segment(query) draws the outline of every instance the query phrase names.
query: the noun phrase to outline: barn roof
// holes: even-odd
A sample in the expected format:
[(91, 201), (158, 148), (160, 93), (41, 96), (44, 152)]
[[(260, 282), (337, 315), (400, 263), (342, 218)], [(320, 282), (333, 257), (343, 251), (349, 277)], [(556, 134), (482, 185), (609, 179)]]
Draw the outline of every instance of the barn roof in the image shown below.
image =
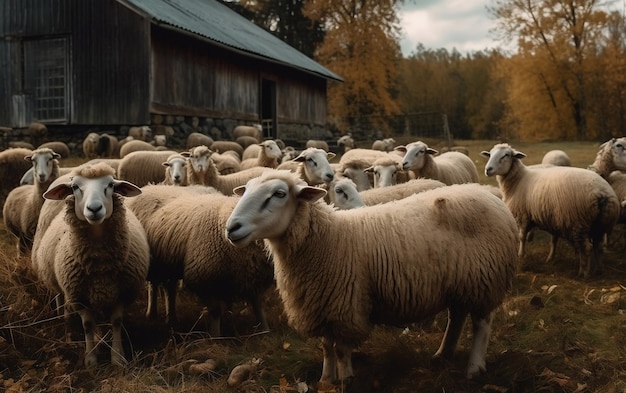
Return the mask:
[(153, 23), (167, 26), (200, 36), (230, 48), (244, 52), (249, 55), (257, 56), (269, 61), (275, 62), (329, 79), (343, 81), (341, 77), (321, 65), (299, 51), (219, 2), (214, 0), (117, 0), (133, 9), (152, 19)]

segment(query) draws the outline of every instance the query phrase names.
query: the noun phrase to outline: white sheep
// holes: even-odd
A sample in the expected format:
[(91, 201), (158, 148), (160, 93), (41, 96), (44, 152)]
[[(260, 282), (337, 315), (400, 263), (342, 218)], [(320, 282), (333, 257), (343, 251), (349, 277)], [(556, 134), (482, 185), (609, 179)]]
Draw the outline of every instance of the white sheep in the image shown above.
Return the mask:
[(150, 142), (152, 138), (153, 132), (152, 134), (152, 130), (149, 126), (146, 125), (142, 126), (138, 126), (130, 127), (127, 135), (132, 137), (136, 140), (138, 140), (146, 142)]
[(371, 172), (364, 171), (373, 165), (377, 159), (402, 158), (402, 154), (394, 150), (388, 153), (383, 151), (361, 148), (355, 148), (344, 153), (339, 160), (339, 164), (336, 169), (337, 174), (352, 179), (355, 183), (359, 191), (367, 190), (374, 187), (374, 180)]
[(197, 146), (204, 145), (210, 148), (214, 140), (210, 136), (197, 132), (193, 132), (188, 135), (186, 142), (186, 149), (189, 150)]
[(186, 174), (187, 173), (186, 166), (187, 162), (187, 158), (182, 155), (178, 153), (174, 153), (169, 156), (166, 161), (161, 164), (165, 167), (165, 176), (162, 184), (166, 185), (183, 186), (187, 186), (188, 184)]
[(61, 156), (61, 158), (68, 158), (71, 154), (69, 146), (64, 142), (60, 141), (52, 141), (41, 144), (37, 148), (37, 149), (44, 148), (49, 148)]
[(156, 147), (147, 142), (141, 140), (133, 139), (123, 144), (120, 148), (119, 157), (123, 159), (127, 155), (137, 151), (157, 151)]
[[(223, 313), (230, 310), (233, 302), (237, 300), (247, 300), (252, 307), (261, 330), (265, 331), (269, 329), (262, 305), (263, 295), (273, 283), (273, 265), (262, 245), (258, 244), (239, 249), (230, 246), (224, 237), (225, 223), (229, 215), (239, 198), (218, 193), (199, 195), (184, 193), (155, 210), (152, 206), (148, 218), (141, 221), (147, 233), (152, 258), (150, 279), (153, 285), (161, 280), (167, 287), (166, 319), (169, 324), (173, 323), (176, 319), (175, 307), (176, 281), (181, 278), (186, 289), (200, 298), (203, 304), (208, 308), (209, 332), (212, 336), (221, 336), (220, 324)], [(139, 197), (135, 204), (140, 210), (146, 211), (145, 204), (153, 206)], [(147, 190), (155, 186), (146, 186), (144, 192), (158, 193), (158, 190)]]
[(257, 143), (263, 141), (262, 128), (261, 124), (250, 125), (239, 125), (234, 128), (232, 132), (233, 140), (235, 140), (240, 137), (244, 136), (248, 136), (256, 138)]
[(155, 135), (150, 143), (151, 144), (156, 147), (166, 147), (167, 143), (167, 137), (166, 135), (158, 134), (160, 135)]
[(415, 178), (423, 177), (439, 180), (447, 184), (478, 183), (478, 172), (473, 160), (463, 153), (453, 151), (447, 152), (437, 156), (438, 152), (436, 149), (429, 148), (427, 144), (421, 141), (417, 141), (404, 146), (398, 146), (394, 149), (404, 154), (402, 164), (404, 170), (408, 170), (413, 172)]
[(88, 159), (97, 158), (97, 147), (99, 140), (99, 134), (95, 132), (89, 132), (82, 142), (82, 148), (84, 157)]
[[(524, 255), (528, 231), (535, 227), (551, 233), (555, 243), (559, 236), (567, 239), (573, 246), (579, 257), (579, 266), (578, 275), (587, 279), (596, 268), (601, 268), (599, 256), (604, 235), (609, 232), (615, 224), (620, 214), (620, 204), (614, 190), (602, 177), (591, 171), (577, 167), (555, 166), (540, 168), (528, 168), (521, 160), (527, 156), (505, 143), (494, 145), (490, 152), (482, 151), (482, 155), (489, 158), (485, 167), (485, 176), (496, 176), (505, 202), (515, 217), (519, 228), (519, 257)], [(546, 261), (551, 261), (555, 255), (552, 247)]]
[(213, 142), (210, 147), (212, 151), (223, 154), (228, 151), (235, 151), (240, 159), (243, 155), (244, 150), (242, 146), (234, 141), (229, 141), (219, 140)]
[(79, 166), (70, 176), (70, 181), (57, 184), (46, 191), (44, 197), (53, 201), (64, 200), (66, 206), (50, 223), (46, 230), (36, 236), (32, 254), (32, 265), (39, 278), (52, 292), (61, 294), (65, 304), (66, 316), (69, 309), (75, 310), (81, 318), (85, 336), (85, 364), (89, 369), (97, 365), (96, 343), (95, 339), (96, 315), (102, 313), (110, 320), (112, 333), (111, 364), (124, 366), (126, 362), (122, 342), (122, 326), (125, 307), (135, 301), (144, 287), (149, 261), (149, 248), (143, 228), (133, 213), (124, 207), (123, 198), (139, 195), (142, 191), (133, 184), (115, 179), (113, 169), (105, 163)]
[(304, 150), (296, 157), (292, 160), (280, 164), (276, 169), (286, 169), (296, 173), (309, 185), (316, 185), (331, 182), (334, 178), (334, 171), (329, 162), (329, 159), (335, 158), (335, 154), (331, 152), (327, 152), (322, 149), (310, 147)]
[(126, 155), (120, 160), (117, 172), (117, 177), (121, 180), (125, 180), (134, 184), (140, 188), (150, 183), (156, 184), (165, 181), (165, 169), (162, 162), (167, 161), (168, 157), (177, 152), (166, 149), (162, 151), (135, 151)]
[[(388, 187), (389, 186), (409, 181), (412, 177), (412, 173), (402, 169), (402, 158), (395, 154), (387, 154), (387, 156), (376, 160), (372, 163), (372, 165), (364, 169), (364, 172), (372, 175), (374, 188)], [(337, 170), (347, 173), (346, 168), (341, 164)]]
[(308, 140), (307, 140), (305, 144), (305, 148), (316, 148), (324, 150), (325, 152), (329, 152), (329, 147), (327, 142), (323, 140), (319, 140), (312, 139)]
[(280, 164), (282, 156), (282, 152), (274, 140), (267, 140), (257, 144), (261, 148), (256, 158), (251, 158), (246, 160), (242, 160), (241, 165), (241, 169), (245, 169), (257, 166), (261, 167), (276, 168)]
[(10, 148), (0, 152), (0, 179), (3, 179), (0, 183), (0, 207), (3, 207), (7, 196), (11, 190), (20, 185), (20, 181), (26, 172), (32, 169), (32, 163), (24, 159), (24, 157), (32, 153), (33, 149), (17, 148)]
[(375, 324), (395, 324), (416, 321), (448, 309), (449, 313), (448, 327), (436, 356), (452, 357), (467, 314), (471, 315), (474, 335), (466, 375), (470, 378), (485, 370), (485, 358), (494, 311), (502, 302), (511, 286), (516, 272), (516, 223), (506, 205), (478, 183), (436, 188), (394, 202), (351, 210), (339, 211), (319, 200), (326, 193), (323, 189), (309, 186), (288, 171), (268, 170), (260, 177), (237, 189), (236, 193), (242, 196), (226, 224), (227, 239), (237, 247), (245, 247), (255, 240), (264, 239), (265, 245), (273, 259), (276, 283), (290, 325), (303, 335), (322, 338), (324, 358), (321, 382), (344, 380), (353, 376), (351, 351), (367, 338)]
[(220, 174), (215, 164), (211, 158), (213, 151), (202, 145), (194, 148), (187, 152), (180, 153), (188, 159), (187, 172), (187, 180), (189, 185), (201, 185), (213, 187), (225, 195), (232, 195), (232, 190), (236, 187), (245, 184), (248, 180), (261, 174), (266, 167), (257, 167), (251, 168), (227, 175)]
[(237, 172), (239, 172), (242, 168), (242, 162), (237, 152), (231, 150), (223, 153), (218, 153), (214, 152), (211, 157), (219, 173), (223, 175), (231, 174)]
[(242, 146), (245, 152), (245, 150), (248, 146), (260, 143), (261, 141), (257, 140), (255, 137), (249, 136), (240, 136), (235, 139), (235, 142)]
[(119, 141), (116, 137), (105, 132), (99, 135), (97, 144), (95, 152), (97, 157), (102, 157), (111, 158), (115, 157), (118, 153), (119, 149)]
[(557, 150), (550, 150), (543, 156), (541, 164), (544, 165), (569, 166), (571, 166), (571, 160), (567, 153), (562, 150), (555, 149)]
[(610, 174), (612, 172), (616, 170), (626, 170), (626, 137), (619, 138), (613, 138), (605, 142), (600, 146), (593, 164), (589, 165), (588, 169), (600, 174), (603, 178), (607, 178)]
[(344, 148), (344, 152), (346, 152), (357, 147), (354, 139), (352, 138), (351, 134), (347, 134), (342, 136), (337, 140), (337, 145), (338, 147), (343, 146)]
[(59, 161), (60, 155), (49, 148), (39, 148), (22, 158), (32, 163), (33, 185), (23, 185), (14, 189), (8, 194), (3, 209), (3, 217), (5, 226), (17, 239), (17, 255), (27, 255), (31, 250), (39, 216), (44, 200), (43, 195), (53, 181), (59, 177)]
[(375, 140), (372, 144), (372, 145), (371, 149), (380, 151), (389, 152), (393, 151), (396, 143), (395, 139), (391, 138), (384, 138), (386, 139), (379, 140)]

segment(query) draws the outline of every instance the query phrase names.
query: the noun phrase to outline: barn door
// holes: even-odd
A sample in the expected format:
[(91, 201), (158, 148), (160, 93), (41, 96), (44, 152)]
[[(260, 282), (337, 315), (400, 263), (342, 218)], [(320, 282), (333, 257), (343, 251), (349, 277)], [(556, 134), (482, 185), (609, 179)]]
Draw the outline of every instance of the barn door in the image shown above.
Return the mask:
[(261, 115), (263, 130), (263, 135), (264, 139), (277, 139), (276, 114), (276, 82), (268, 79), (262, 79), (261, 86)]

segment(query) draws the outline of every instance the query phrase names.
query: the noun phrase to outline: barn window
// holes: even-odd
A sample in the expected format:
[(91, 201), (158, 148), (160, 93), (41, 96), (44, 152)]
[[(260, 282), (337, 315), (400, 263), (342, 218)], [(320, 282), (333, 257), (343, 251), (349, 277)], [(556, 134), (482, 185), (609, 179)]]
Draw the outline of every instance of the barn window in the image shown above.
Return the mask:
[(68, 117), (68, 46), (66, 38), (54, 38), (28, 41), (24, 41), (24, 82), (26, 91), (32, 97), (34, 110), (34, 118), (39, 121), (54, 122), (67, 121)]

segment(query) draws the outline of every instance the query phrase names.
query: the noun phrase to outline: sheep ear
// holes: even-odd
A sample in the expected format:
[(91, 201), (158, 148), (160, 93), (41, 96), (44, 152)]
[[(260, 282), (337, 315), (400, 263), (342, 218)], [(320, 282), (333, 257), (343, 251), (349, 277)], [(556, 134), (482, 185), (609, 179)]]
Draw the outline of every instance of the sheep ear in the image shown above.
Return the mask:
[(181, 156), (182, 154), (182, 156), (187, 158), (191, 156), (191, 153), (188, 151), (184, 151), (180, 153)]
[(305, 161), (306, 157), (301, 152), (301, 154), (294, 158), (293, 161), (300, 162), (301, 162)]
[(24, 159), (24, 160), (29, 161), (33, 160), (32, 159), (33, 154), (32, 156), (32, 154), (29, 154), (25, 156)]
[(368, 167), (362, 170), (366, 173), (372, 173), (374, 170), (374, 166), (369, 166), (371, 167)]
[(168, 162), (163, 162), (162, 165), (166, 167), (169, 167), (170, 165), (170, 163)]
[(483, 151), (479, 154), (484, 157), (489, 158), (491, 155), (489, 151)]
[(58, 159), (61, 158), (61, 155), (55, 152), (54, 151), (52, 155), (54, 159)]
[(233, 193), (238, 196), (242, 196), (244, 193), (246, 189), (245, 185), (243, 185), (241, 186), (236, 187), (233, 189)]
[(526, 154), (525, 154), (521, 152), (513, 151), (513, 157), (518, 159), (522, 159), (526, 157)]
[(394, 147), (394, 150), (401, 151), (399, 152), (406, 153), (407, 151), (406, 146), (402, 145), (401, 145)]
[(427, 148), (426, 152), (427, 154), (436, 155), (439, 153), (437, 150), (431, 148)]
[(134, 184), (127, 181), (119, 180), (114, 180), (113, 185), (114, 183), (114, 192), (126, 197), (132, 197), (140, 195), (142, 192), (142, 190)]
[(327, 154), (327, 158), (330, 159), (334, 158), (336, 155), (336, 154), (332, 152), (328, 152)]
[(323, 189), (318, 187), (306, 186), (297, 186), (296, 191), (296, 195), (298, 199), (303, 200), (310, 203), (314, 202), (323, 197), (327, 194), (327, 191)]
[(65, 199), (68, 195), (73, 195), (73, 191), (70, 183), (62, 183), (48, 189), (43, 195), (44, 199), (51, 200), (61, 200)]

